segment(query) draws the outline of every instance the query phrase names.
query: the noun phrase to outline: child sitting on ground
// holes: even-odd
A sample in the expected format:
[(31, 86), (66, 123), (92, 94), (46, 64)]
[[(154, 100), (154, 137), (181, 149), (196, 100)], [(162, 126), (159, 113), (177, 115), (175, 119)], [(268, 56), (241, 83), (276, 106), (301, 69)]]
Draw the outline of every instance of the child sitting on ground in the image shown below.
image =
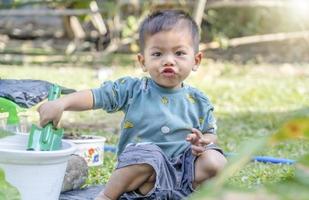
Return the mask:
[(198, 51), (199, 40), (198, 27), (189, 15), (181, 11), (175, 10), (156, 11), (148, 16), (141, 25), (139, 30), (140, 52), (137, 57), (143, 71), (149, 73), (150, 77), (139, 78), (125, 77), (113, 82), (109, 81), (104, 83), (100, 88), (76, 92), (56, 100), (44, 103), (39, 109), (42, 126), (51, 121), (57, 125), (64, 110), (77, 111), (102, 108), (108, 112), (124, 111), (125, 115), (121, 125), (121, 133), (118, 148), (118, 159), (116, 169), (112, 174), (105, 188), (96, 199), (100, 200), (109, 199), (113, 200), (120, 199), (182, 199), (190, 195), (201, 183), (217, 174), (226, 165), (226, 160), (221, 150), (216, 145), (216, 123), (213, 113), (213, 107), (208, 98), (199, 91), (183, 82), (191, 72), (197, 70), (202, 58), (202, 53)]

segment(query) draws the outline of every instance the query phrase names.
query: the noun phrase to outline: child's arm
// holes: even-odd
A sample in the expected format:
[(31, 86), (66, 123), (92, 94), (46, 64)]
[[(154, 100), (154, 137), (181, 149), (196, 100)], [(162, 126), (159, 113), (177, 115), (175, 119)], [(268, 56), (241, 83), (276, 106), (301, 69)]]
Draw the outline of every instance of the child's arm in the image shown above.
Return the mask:
[(76, 92), (62, 97), (58, 99), (53, 101), (49, 101), (41, 105), (38, 109), (38, 110), (40, 117), (40, 125), (43, 126), (49, 122), (53, 122), (54, 126), (58, 126), (57, 125), (62, 115), (63, 111), (79, 111), (88, 110), (93, 108), (93, 96), (91, 91), (89, 90), (84, 90), (82, 91)]
[(202, 134), (198, 129), (193, 128), (192, 131), (192, 133), (187, 136), (186, 140), (191, 143), (192, 152), (194, 155), (198, 155), (204, 152), (206, 144), (207, 145), (213, 143), (217, 143), (217, 135), (215, 134), (210, 134), (206, 133)]

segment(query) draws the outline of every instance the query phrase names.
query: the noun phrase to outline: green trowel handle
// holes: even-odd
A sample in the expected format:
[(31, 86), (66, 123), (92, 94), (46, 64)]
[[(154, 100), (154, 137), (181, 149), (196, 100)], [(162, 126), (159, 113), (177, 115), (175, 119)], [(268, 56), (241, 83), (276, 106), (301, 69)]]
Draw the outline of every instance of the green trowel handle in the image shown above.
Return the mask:
[[(43, 127), (43, 128), (41, 140), (43, 143), (47, 143), (49, 141), (49, 137), (53, 136), (52, 135), (53, 128), (53, 124), (54, 123), (50, 122)], [(49, 88), (48, 99), (49, 101), (58, 99), (60, 97), (61, 93), (61, 87), (55, 84), (54, 84)]]
[(50, 142), (50, 138), (48, 137), (52, 137), (53, 131), (53, 126), (52, 122), (50, 122), (44, 126), (43, 129), (42, 133), (41, 134), (41, 141), (44, 143), (48, 143), (49, 140)]
[(48, 95), (48, 99), (49, 101), (54, 100), (59, 98), (61, 94), (61, 87), (55, 84), (53, 84), (49, 89)]
[[(48, 122), (43, 128), (39, 128), (34, 125), (32, 125), (28, 141), (28, 150), (34, 150), (47, 151), (58, 150), (61, 148), (61, 144), (62, 144), (61, 140), (63, 136), (63, 129), (54, 129), (53, 124), (52, 122)], [(56, 99), (60, 97), (61, 92), (61, 87), (57, 85), (53, 84), (49, 89), (48, 98), (49, 102)]]

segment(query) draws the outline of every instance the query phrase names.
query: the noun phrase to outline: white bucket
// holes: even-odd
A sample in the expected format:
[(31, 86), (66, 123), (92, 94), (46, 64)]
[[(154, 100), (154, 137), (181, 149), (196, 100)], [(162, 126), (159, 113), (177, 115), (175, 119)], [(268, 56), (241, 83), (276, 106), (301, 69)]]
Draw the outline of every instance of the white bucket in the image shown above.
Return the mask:
[(0, 139), (0, 168), (4, 170), (6, 180), (12, 185), (17, 188), (21, 195), (22, 200), (57, 200), (59, 197), (66, 168), (69, 157), (76, 151), (76, 146), (70, 142), (62, 141), (62, 150), (52, 151), (26, 151), (28, 139), (28, 136), (22, 135), (15, 135)]
[(84, 158), (87, 163), (88, 166), (98, 166), (103, 164), (104, 156), (104, 146), (106, 139), (105, 137), (101, 136), (87, 135), (83, 135), (84, 139), (65, 139), (65, 141), (68, 141), (73, 143), (77, 145), (77, 150), (76, 154)]

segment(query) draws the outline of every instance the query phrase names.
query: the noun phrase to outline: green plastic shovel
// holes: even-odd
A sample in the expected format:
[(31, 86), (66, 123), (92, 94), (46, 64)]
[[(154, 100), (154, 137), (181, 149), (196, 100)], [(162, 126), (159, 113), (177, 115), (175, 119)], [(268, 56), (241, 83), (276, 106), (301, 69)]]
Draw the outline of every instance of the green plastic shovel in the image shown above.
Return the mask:
[[(55, 129), (52, 122), (47, 123), (43, 128), (40, 128), (33, 124), (32, 125), (29, 136), (27, 150), (42, 151), (50, 151), (57, 150), (61, 149), (62, 141), (62, 139), (64, 131), (63, 129)], [(50, 87), (48, 95), (48, 100), (50, 101), (59, 98), (60, 94), (61, 94), (61, 90), (60, 86), (54, 84)]]

